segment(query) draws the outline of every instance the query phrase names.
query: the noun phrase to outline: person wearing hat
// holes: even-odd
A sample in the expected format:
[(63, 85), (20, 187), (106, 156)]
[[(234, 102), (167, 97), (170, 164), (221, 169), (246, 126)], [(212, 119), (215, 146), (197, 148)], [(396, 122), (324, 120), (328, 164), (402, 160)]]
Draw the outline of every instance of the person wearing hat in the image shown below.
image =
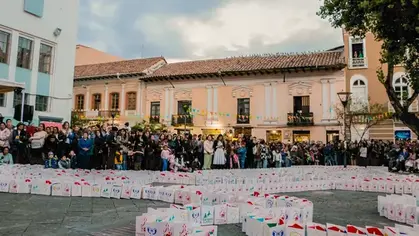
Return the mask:
[(18, 123), (16, 127), (17, 128), (12, 131), (11, 140), (11, 152), (15, 163), (24, 164), (30, 163), (27, 157), (26, 148), (27, 143), (28, 139), (26, 132), (24, 129), (24, 124), (22, 123)]

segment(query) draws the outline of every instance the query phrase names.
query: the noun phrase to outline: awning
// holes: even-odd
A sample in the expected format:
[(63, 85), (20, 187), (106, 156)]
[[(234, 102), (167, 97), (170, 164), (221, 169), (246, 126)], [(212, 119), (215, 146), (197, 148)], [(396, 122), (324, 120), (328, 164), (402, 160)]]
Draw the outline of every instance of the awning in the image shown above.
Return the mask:
[(61, 123), (63, 120), (64, 119), (59, 117), (43, 116), (38, 116), (39, 118), (40, 123), (50, 122)]
[(0, 93), (4, 93), (11, 92), (18, 88), (23, 89), (25, 88), (25, 84), (23, 83), (21, 83), (10, 81), (6, 79), (0, 79)]
[(45, 125), (45, 127), (56, 127), (60, 129), (62, 129), (62, 124), (60, 123), (55, 122), (51, 122), (41, 121), (40, 123)]

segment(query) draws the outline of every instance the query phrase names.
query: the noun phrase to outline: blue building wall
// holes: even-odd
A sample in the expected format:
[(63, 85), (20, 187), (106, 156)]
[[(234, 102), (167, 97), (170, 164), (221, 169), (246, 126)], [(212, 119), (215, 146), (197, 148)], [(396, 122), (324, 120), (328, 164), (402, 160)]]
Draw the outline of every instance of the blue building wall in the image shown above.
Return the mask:
[(0, 79), (8, 79), (9, 70), (9, 66), (7, 64), (1, 63), (0, 64)]
[(16, 69), (15, 77), (15, 81), (21, 83), (25, 83), (25, 89), (28, 93), (30, 91), (31, 85), (31, 70), (26, 69), (18, 67)]
[(49, 96), (50, 90), (50, 75), (48, 74), (42, 73), (38, 73), (37, 87), (36, 94), (38, 95)]

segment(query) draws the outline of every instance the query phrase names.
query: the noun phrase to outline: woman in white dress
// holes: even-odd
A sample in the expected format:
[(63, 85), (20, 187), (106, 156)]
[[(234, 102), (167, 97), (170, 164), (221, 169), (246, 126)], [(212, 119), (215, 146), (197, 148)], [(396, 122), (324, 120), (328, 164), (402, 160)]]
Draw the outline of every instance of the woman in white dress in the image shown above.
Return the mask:
[(222, 135), (220, 134), (214, 142), (213, 146), (213, 150), (215, 150), (214, 155), (213, 163), (214, 167), (214, 169), (222, 169), (225, 165), (226, 161), (225, 150), (225, 143)]

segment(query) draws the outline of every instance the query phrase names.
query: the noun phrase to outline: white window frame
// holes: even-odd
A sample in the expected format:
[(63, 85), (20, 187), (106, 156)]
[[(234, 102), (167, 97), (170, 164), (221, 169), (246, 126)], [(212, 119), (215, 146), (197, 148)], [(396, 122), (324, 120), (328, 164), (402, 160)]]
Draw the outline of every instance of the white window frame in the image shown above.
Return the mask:
[[(19, 53), (19, 39), (21, 38), (25, 38), (23, 39), (29, 40), (32, 42), (31, 46), (31, 53), (29, 63), (29, 68), (26, 68), (17, 66), (18, 54), (17, 55), (15, 65), (16, 63), (16, 68), (20, 68), (28, 70), (33, 70), (34, 68), (34, 60), (35, 44), (36, 42), (34, 37), (29, 36), (25, 34), (20, 33), (18, 34), (17, 49), (17, 53)], [(36, 72), (37, 70), (37, 65), (36, 67)]]
[[(48, 75), (52, 76), (54, 73), (55, 54), (56, 48), (55, 49), (55, 44), (49, 43), (51, 42), (43, 41), (43, 39), (40, 43), (39, 52), (38, 51), (39, 56), (38, 65), (37, 69), (39, 73), (40, 54), (40, 50), (42, 45), (43, 44), (47, 46), (50, 46), (52, 48), (51, 53), (51, 59), (49, 71)], [(41, 71), (40, 73), (42, 73)]]
[[(406, 73), (402, 72), (396, 72), (393, 76), (393, 84), (392, 84), (394, 91), (396, 86), (396, 85), (401, 86), (406, 86), (407, 88), (408, 94), (407, 98), (409, 98), (411, 96), (412, 92), (410, 86), (408, 85), (408, 81), (405, 83), (396, 84), (396, 80), (406, 75)], [(403, 97), (401, 96), (400, 96), (401, 98)], [(401, 101), (403, 101), (402, 99)]]
[(354, 83), (359, 80), (363, 82), (364, 82), (365, 86), (366, 96), (367, 101), (366, 102), (369, 106), (369, 102), (368, 100), (369, 96), (368, 85), (368, 81), (366, 77), (362, 75), (358, 74), (354, 75), (353, 75), (350, 80), (350, 91), (352, 92), (354, 88)]
[(360, 37), (357, 37), (349, 36), (349, 43), (348, 60), (348, 68), (351, 69), (361, 69), (368, 68), (368, 60), (366, 46), (366, 41), (365, 37), (363, 38), (362, 39), (363, 46), (363, 50), (364, 66), (360, 67), (353, 67), (352, 64), (352, 48), (353, 40), (356, 39), (360, 39)]

